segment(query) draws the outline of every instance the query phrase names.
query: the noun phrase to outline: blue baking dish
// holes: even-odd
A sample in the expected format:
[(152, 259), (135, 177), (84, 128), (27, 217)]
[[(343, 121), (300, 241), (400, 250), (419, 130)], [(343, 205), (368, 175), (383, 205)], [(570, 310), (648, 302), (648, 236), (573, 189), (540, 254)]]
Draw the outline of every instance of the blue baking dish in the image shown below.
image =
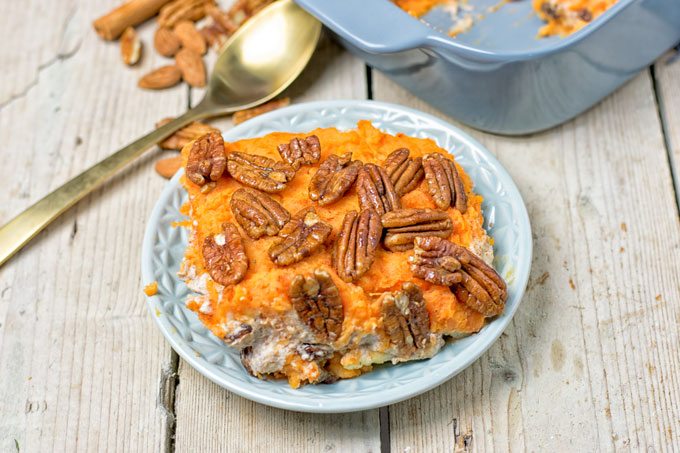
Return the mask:
[[(387, 0), (296, 0), (298, 4), (320, 20), (335, 33), (343, 45), (395, 81), (443, 112), (475, 128), (496, 133), (517, 135), (540, 131), (563, 123), (589, 108), (635, 75), (680, 40), (680, 0), (621, 0), (586, 27), (568, 37), (537, 38), (538, 29), (544, 23), (532, 12), (530, 0), (521, 0), (505, 4), (495, 12), (488, 12), (467, 32), (452, 38), (437, 29), (445, 24), (447, 15), (435, 10), (425, 18), (429, 25), (410, 16)], [(482, 9), (496, 4), (499, 0), (469, 0)]]

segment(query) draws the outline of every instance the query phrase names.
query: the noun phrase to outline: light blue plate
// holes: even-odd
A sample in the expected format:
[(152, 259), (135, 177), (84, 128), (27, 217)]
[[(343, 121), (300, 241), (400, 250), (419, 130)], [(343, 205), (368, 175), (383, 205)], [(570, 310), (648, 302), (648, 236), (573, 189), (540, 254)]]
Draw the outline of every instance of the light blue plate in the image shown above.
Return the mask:
[(236, 127), (224, 134), (225, 142), (259, 136), (276, 131), (305, 132), (320, 127), (354, 128), (359, 120), (366, 119), (385, 132), (393, 134), (401, 132), (412, 136), (432, 138), (443, 148), (453, 153), (475, 183), (475, 191), (484, 196), (485, 226), (495, 240), (495, 267), (508, 282), (508, 299), (505, 312), (474, 335), (448, 343), (437, 355), (429, 360), (377, 367), (374, 371), (356, 378), (327, 385), (311, 385), (292, 390), (285, 381), (264, 381), (251, 377), (241, 366), (238, 354), (225, 345), (202, 325), (195, 314), (186, 308), (184, 302), (189, 291), (176, 275), (187, 241), (186, 229), (172, 227), (170, 223), (184, 219), (179, 210), (187, 195), (178, 182), (179, 173), (168, 183), (154, 209), (146, 229), (142, 253), (143, 283), (158, 281), (158, 295), (148, 298), (148, 307), (162, 332), (181, 357), (202, 374), (217, 384), (243, 397), (268, 405), (296, 411), (327, 413), (356, 411), (379, 407), (407, 399), (440, 385), (467, 367), (492, 345), (508, 324), (519, 305), (529, 276), (532, 254), (531, 230), (527, 212), (517, 187), (498, 161), (477, 142), (455, 127), (430, 115), (406, 107), (370, 101), (325, 101), (295, 105), (263, 115)]

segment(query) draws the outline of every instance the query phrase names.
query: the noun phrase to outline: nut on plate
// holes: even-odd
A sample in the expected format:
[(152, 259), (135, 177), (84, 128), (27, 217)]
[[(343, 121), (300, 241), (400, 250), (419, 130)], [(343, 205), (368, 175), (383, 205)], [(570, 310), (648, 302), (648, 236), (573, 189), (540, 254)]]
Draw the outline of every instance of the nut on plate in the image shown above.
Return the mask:
[(406, 358), (416, 353), (417, 350), (426, 348), (430, 342), (430, 323), (429, 314), (424, 302), (422, 290), (412, 282), (407, 282), (402, 285), (402, 289), (394, 293), (385, 293), (381, 299), (381, 307), (383, 319), (383, 327), (392, 345), (397, 348), (399, 357)]
[(400, 200), (388, 175), (384, 168), (374, 164), (369, 163), (362, 166), (358, 173), (357, 182), (357, 192), (361, 209), (373, 209), (381, 216), (387, 212), (401, 208)]
[(418, 157), (414, 159), (409, 157), (410, 151), (404, 147), (391, 152), (383, 163), (383, 165), (394, 186), (396, 192), (400, 197), (413, 190), (420, 184), (424, 176), (424, 172), (422, 164), (422, 158)]
[(285, 226), (280, 230), (276, 239), (268, 251), (271, 261), (280, 266), (284, 266), (296, 263), (309, 256), (321, 248), (324, 244), (332, 231), (332, 226), (321, 220), (312, 206), (298, 211)]
[(423, 165), (429, 192), (438, 208), (443, 210), (453, 207), (465, 214), (467, 207), (467, 197), (462, 180), (453, 161), (440, 153), (426, 155), (423, 159)]
[(187, 179), (200, 186), (205, 184), (210, 181), (216, 181), (220, 179), (223, 174), (226, 167), (227, 161), (223, 139), (219, 132), (211, 132), (196, 140), (192, 145), (189, 153), (185, 171)]
[(312, 201), (318, 201), (319, 205), (328, 205), (340, 199), (351, 188), (357, 177), (362, 164), (359, 160), (351, 161), (351, 153), (347, 153), (341, 156), (331, 154), (321, 165), (310, 181), (309, 188), (309, 196)]
[(291, 302), (299, 317), (315, 334), (320, 343), (329, 343), (338, 339), (341, 335), (344, 316), (342, 301), (337, 287), (328, 272), (317, 268), (311, 276), (296, 275), (292, 281), (289, 292)]
[(278, 145), (277, 149), (283, 160), (289, 164), (297, 171), (303, 165), (311, 165), (319, 162), (321, 149), (320, 142), (316, 135), (312, 135), (301, 139), (299, 138), (294, 138), (288, 143)]
[(255, 155), (233, 151), (228, 156), (227, 168), (230, 174), (233, 178), (245, 185), (270, 193), (278, 192), (284, 189), (286, 185), (295, 175), (295, 170), (287, 163), (275, 161), (265, 156)]
[(245, 277), (249, 264), (242, 238), (236, 226), (231, 223), (224, 223), (222, 232), (205, 238), (203, 245), (202, 251), (206, 269), (214, 281), (222, 285), (226, 286), (238, 283)]
[(379, 214), (371, 209), (359, 212), (351, 211), (345, 215), (340, 232), (336, 240), (333, 252), (333, 266), (342, 280), (349, 282), (357, 280), (369, 270), (374, 261), (382, 233), (382, 227)]
[(387, 213), (382, 216), (382, 225), (386, 231), (384, 242), (385, 247), (391, 251), (403, 251), (413, 248), (413, 242), (416, 237), (436, 236), (437, 237), (448, 238), (451, 234), (453, 229), (453, 225), (451, 220), (446, 212), (432, 209), (399, 209)]
[(248, 188), (241, 188), (233, 193), (230, 202), (231, 209), (234, 216), (237, 221), (246, 233), (253, 239), (257, 239), (265, 235), (270, 236), (275, 236), (290, 219), (290, 213), (276, 201), (266, 194), (257, 190)]
[(459, 301), (487, 317), (499, 315), (503, 311), (507, 297), (507, 288), (506, 284), (496, 271), (468, 249), (444, 239), (436, 237), (420, 237), (415, 239), (414, 255), (409, 258), (412, 272), (416, 276), (434, 284), (450, 286)]

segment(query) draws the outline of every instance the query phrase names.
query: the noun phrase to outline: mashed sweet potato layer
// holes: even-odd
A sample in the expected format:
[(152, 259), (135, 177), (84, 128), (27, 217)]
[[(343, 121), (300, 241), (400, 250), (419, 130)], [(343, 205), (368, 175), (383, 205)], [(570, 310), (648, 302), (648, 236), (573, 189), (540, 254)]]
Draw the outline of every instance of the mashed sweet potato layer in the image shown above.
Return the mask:
[[(343, 332), (339, 343), (347, 342), (354, 331), (373, 331), (381, 329), (381, 314), (378, 299), (383, 292), (398, 290), (405, 281), (413, 281), (422, 287), (431, 320), (431, 330), (436, 333), (459, 335), (478, 331), (484, 325), (484, 316), (458, 302), (448, 288), (433, 285), (413, 277), (407, 261), (410, 252), (388, 252), (380, 247), (371, 270), (354, 284), (342, 282), (331, 266), (331, 248), (346, 212), (359, 209), (356, 193), (353, 188), (339, 201), (327, 206), (318, 206), (308, 198), (309, 181), (319, 164), (312, 166), (302, 166), (283, 192), (271, 195), (293, 214), (304, 207), (315, 205), (318, 215), (333, 226), (333, 233), (325, 249), (291, 266), (279, 267), (272, 263), (267, 253), (273, 239), (265, 237), (255, 241), (242, 233), (250, 265), (245, 278), (235, 286), (223, 287), (207, 279), (211, 310), (200, 310), (199, 302), (187, 304), (197, 311), (203, 323), (217, 335), (222, 337), (224, 321), (261, 317), (280, 317), (293, 310), (288, 295), (289, 285), (296, 274), (311, 274), (318, 267), (330, 272), (342, 295), (344, 310)], [(307, 133), (317, 135), (321, 144), (321, 163), (331, 154), (353, 153), (353, 158), (368, 162), (381, 163), (389, 153), (400, 147), (409, 148), (413, 157), (433, 153), (447, 153), (429, 139), (415, 138), (400, 134), (393, 136), (380, 131), (367, 121), (361, 121), (355, 130), (342, 131), (332, 128), (314, 130)], [(183, 272), (193, 267), (195, 276), (205, 275), (201, 246), (205, 237), (219, 233), (224, 222), (235, 222), (229, 203), (231, 193), (243, 186), (228, 176), (223, 176), (212, 191), (203, 194), (199, 187), (183, 178), (182, 182), (189, 194), (189, 208), (194, 234), (186, 251)], [(467, 247), (474, 241), (489, 241), (484, 230), (481, 208), (482, 197), (472, 192), (472, 184), (467, 174), (458, 165), (468, 196), (468, 209), (464, 215), (454, 209), (447, 210), (455, 225), (450, 240)], [(224, 144), (227, 152), (238, 151), (266, 156), (280, 161), (276, 146), (301, 134), (273, 133), (263, 137)], [(424, 181), (420, 187), (401, 198), (403, 207), (435, 208)], [(182, 150), (185, 164), (190, 146)]]

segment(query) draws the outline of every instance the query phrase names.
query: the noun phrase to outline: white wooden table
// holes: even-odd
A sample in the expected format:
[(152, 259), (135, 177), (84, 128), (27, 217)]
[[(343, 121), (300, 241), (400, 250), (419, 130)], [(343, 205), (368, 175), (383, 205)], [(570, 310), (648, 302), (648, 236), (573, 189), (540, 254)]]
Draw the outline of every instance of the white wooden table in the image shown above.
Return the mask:
[[(528, 207), (534, 233), (534, 258), (529, 287), (516, 317), (498, 342), (471, 367), (442, 386), (419, 397), (383, 409), (344, 415), (314, 415), (286, 412), (250, 402), (217, 387), (177, 358), (147, 313), (140, 278), (140, 250), (145, 222), (165, 181), (155, 174), (152, 163), (161, 153), (153, 152), (68, 212), (0, 270), (0, 452), (91, 451), (493, 451), (679, 450), (680, 446), (680, 227), (678, 212), (680, 163), (680, 61), (668, 64), (669, 54), (586, 114), (557, 129), (526, 137), (506, 138), (464, 128), (497, 155), (518, 184)], [(183, 86), (160, 93), (140, 91), (135, 82), (142, 73), (161, 64), (162, 58), (148, 52), (139, 68), (127, 69), (120, 63), (117, 45), (98, 40), (89, 23), (115, 4), (118, 0), (0, 1), (0, 179), (4, 187), (0, 215), (1, 224), (57, 186), (154, 126), (157, 119), (181, 113), (197, 96)], [(296, 102), (318, 99), (369, 98), (403, 104), (441, 115), (326, 39), (305, 74), (287, 93)], [(148, 23), (140, 31), (148, 47), (154, 26)], [(228, 119), (214, 123), (228, 129)]]

